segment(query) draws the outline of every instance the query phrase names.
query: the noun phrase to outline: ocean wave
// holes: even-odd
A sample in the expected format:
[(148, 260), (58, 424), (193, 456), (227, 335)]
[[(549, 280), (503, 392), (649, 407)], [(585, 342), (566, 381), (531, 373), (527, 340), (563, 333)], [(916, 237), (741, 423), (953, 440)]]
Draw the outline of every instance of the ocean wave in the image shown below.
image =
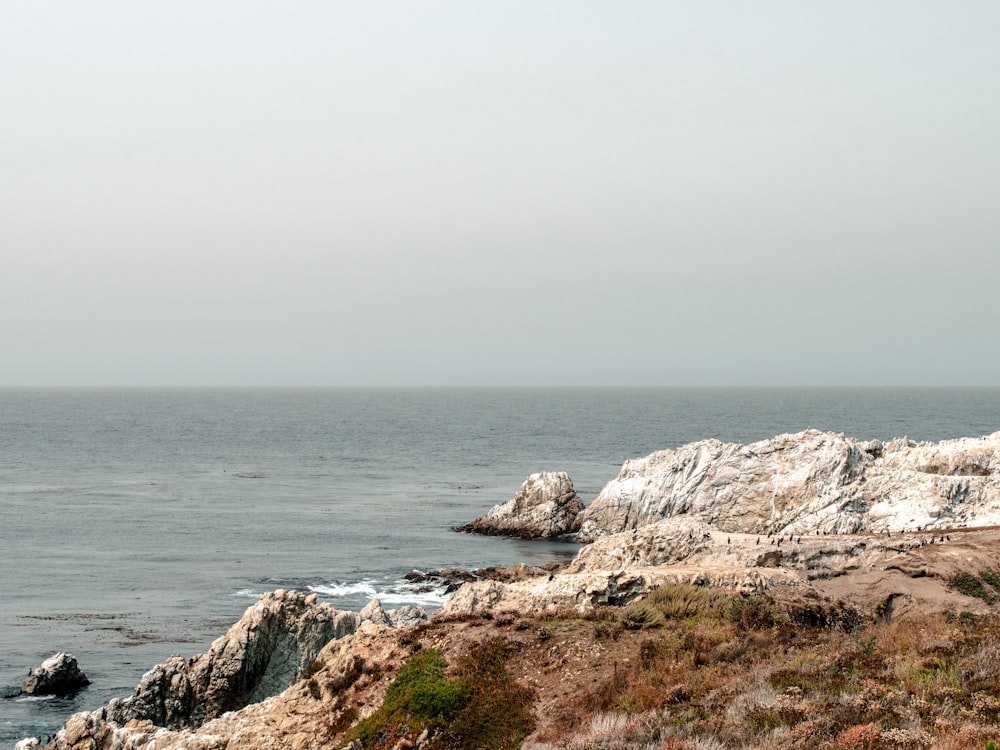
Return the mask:
[(363, 595), (369, 597), (373, 597), (377, 596), (377, 590), (371, 582), (365, 581), (344, 584), (336, 583), (331, 583), (323, 585), (309, 586), (309, 590), (321, 595), (336, 598), (342, 598), (352, 596)]
[(403, 580), (391, 582), (382, 582), (366, 579), (354, 582), (334, 582), (308, 586), (309, 590), (325, 598), (339, 600), (368, 601), (375, 598), (388, 605), (400, 605), (411, 604), (434, 608), (440, 607), (449, 596), (444, 586), (430, 587), (423, 583), (416, 584)]

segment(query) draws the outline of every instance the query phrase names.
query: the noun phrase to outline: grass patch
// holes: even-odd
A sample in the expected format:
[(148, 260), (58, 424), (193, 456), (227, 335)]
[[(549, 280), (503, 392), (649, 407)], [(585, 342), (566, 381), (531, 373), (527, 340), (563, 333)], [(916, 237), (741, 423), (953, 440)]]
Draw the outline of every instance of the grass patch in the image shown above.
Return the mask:
[(706, 616), (718, 617), (730, 600), (730, 596), (722, 592), (687, 584), (673, 583), (658, 587), (642, 598), (631, 603), (622, 609), (619, 615), (620, 622), (633, 629), (642, 629), (662, 627), (670, 620), (685, 620)]
[(725, 617), (735, 625), (745, 630), (759, 630), (768, 629), (777, 625), (785, 620), (771, 599), (758, 596), (746, 596), (744, 597), (736, 597), (730, 600), (725, 610)]
[(454, 719), (429, 746), (436, 749), (459, 750), (466, 748), (478, 748), (482, 750), (505, 750), (517, 748), (533, 727), (531, 708), (534, 697), (533, 692), (513, 681), (506, 667), (509, 645), (502, 639), (496, 638), (478, 646), (460, 659), (457, 665), (457, 680), (469, 698)]
[(400, 668), (399, 673), (389, 687), (383, 704), (373, 715), (361, 722), (345, 737), (345, 741), (359, 740), (364, 748), (390, 746), (402, 738), (417, 734), (425, 728), (433, 731), (446, 725), (469, 700), (463, 686), (444, 679), (443, 673), (446, 663), (435, 648), (419, 652)]
[(980, 571), (980, 578), (997, 591), (1000, 592), (1000, 574), (993, 571)]
[(426, 649), (417, 653), (403, 666), (388, 689), (383, 703), (373, 715), (358, 724), (345, 735), (343, 742), (357, 741), (366, 749), (394, 747), (400, 740), (414, 741), (423, 731), (428, 730), (427, 750), (456, 750), (473, 747), (489, 750), (513, 750), (530, 731), (532, 692), (513, 681), (506, 668), (508, 646), (503, 639), (497, 638), (477, 646), (459, 660), (453, 678), (445, 678), (446, 662), (436, 649)]
[(980, 598), (988, 604), (993, 604), (997, 598), (987, 590), (981, 579), (973, 574), (964, 571), (955, 575), (950, 582), (951, 587), (965, 595)]

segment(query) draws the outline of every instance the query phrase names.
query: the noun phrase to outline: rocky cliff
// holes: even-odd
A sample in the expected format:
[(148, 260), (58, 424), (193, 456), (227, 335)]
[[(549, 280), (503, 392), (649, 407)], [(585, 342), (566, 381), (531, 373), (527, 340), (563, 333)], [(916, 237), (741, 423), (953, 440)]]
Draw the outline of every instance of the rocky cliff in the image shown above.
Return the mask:
[(426, 613), (412, 606), (386, 612), (376, 598), (359, 613), (336, 610), (326, 604), (318, 604), (316, 594), (307, 596), (299, 592), (280, 590), (263, 595), (224, 635), (213, 642), (207, 652), (186, 660), (176, 655), (146, 673), (130, 698), (113, 700), (100, 710), (73, 715), (53, 743), (58, 748), (109, 748), (136, 747), (171, 731), (195, 729), (214, 719), (277, 695), (310, 671), (323, 647), (355, 633), (415, 625), (426, 620)]
[(305, 671), (326, 643), (355, 631), (360, 623), (356, 613), (337, 611), (327, 605), (316, 604), (316, 595), (306, 596), (297, 592), (279, 590), (262, 596), (227, 633), (213, 642), (207, 652), (189, 659), (175, 656), (146, 673), (132, 696), (124, 700), (115, 699), (100, 711), (100, 718), (123, 725), (132, 720), (149, 720), (157, 726), (176, 728), (199, 725), (208, 719), (278, 693)]
[(746, 445), (705, 440), (628, 461), (581, 516), (578, 540), (587, 541), (650, 524), (664, 518), (683, 516), (701, 521), (722, 532), (763, 534), (860, 533), (1000, 524), (1000, 434), (923, 444), (904, 439), (865, 442), (833, 433), (808, 430)]

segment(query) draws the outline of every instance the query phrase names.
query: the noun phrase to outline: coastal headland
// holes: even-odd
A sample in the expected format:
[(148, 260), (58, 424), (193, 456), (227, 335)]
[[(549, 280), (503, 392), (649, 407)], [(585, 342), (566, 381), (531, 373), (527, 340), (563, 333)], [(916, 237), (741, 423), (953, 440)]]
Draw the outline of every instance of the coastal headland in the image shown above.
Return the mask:
[(203, 655), (172, 658), (148, 671), (132, 696), (74, 716), (47, 742), (25, 739), (17, 747), (62, 750), (129, 750), (272, 748), (628, 748), (683, 750), (761, 748), (983, 747), (1000, 732), (1000, 433), (934, 443), (862, 441), (838, 434), (808, 430), (746, 445), (705, 440), (629, 461), (586, 508), (564, 472), (533, 473), (517, 492), (461, 531), (538, 538), (569, 536), (586, 544), (565, 567), (438, 572), (458, 588), (431, 618), (414, 606), (387, 612), (376, 599), (358, 613), (339, 611), (295, 590), (267, 593)]

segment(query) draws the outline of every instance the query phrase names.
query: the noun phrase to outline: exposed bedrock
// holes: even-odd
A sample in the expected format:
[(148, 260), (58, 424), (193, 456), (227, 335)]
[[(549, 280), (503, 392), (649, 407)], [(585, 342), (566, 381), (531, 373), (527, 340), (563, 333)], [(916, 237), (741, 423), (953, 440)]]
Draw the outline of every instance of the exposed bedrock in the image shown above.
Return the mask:
[(336, 610), (328, 605), (316, 603), (316, 595), (306, 596), (298, 592), (279, 590), (263, 595), (226, 634), (213, 642), (206, 653), (187, 659), (175, 655), (145, 674), (130, 698), (114, 700), (94, 714), (96, 718), (122, 725), (130, 721), (150, 721), (154, 725), (173, 729), (198, 726), (209, 719), (280, 693), (307, 670), (325, 644), (368, 626), (409, 625), (427, 618), (421, 609), (410, 607), (387, 613), (375, 599), (359, 613)]
[(576, 493), (571, 480), (566, 472), (542, 472), (529, 475), (511, 500), (495, 506), (485, 515), (458, 529), (465, 532), (526, 538), (552, 538), (576, 532), (578, 528), (578, 517), (584, 507)]
[(1000, 434), (922, 444), (902, 438), (888, 442), (862, 441), (829, 432), (808, 430), (746, 445), (705, 440), (628, 461), (580, 517), (579, 542), (646, 526), (667, 517), (685, 516), (705, 523), (722, 532), (764, 534), (854, 533), (992, 525), (1000, 523)]
[(20, 689), (20, 694), (29, 695), (68, 695), (91, 683), (80, 669), (77, 660), (73, 655), (63, 652), (59, 652), (44, 660), (24, 681)]

